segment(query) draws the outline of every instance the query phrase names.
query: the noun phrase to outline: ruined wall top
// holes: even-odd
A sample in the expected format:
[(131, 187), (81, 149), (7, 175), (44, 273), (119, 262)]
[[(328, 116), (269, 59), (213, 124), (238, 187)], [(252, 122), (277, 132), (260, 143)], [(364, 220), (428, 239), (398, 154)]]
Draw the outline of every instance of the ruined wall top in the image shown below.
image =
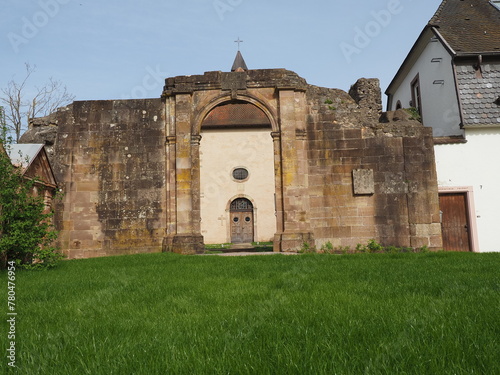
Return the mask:
[[(265, 88), (274, 88), (280, 90), (292, 90), (305, 92), (309, 100), (311, 113), (319, 110), (332, 120), (336, 119), (343, 122), (367, 125), (378, 121), (382, 111), (382, 101), (379, 80), (362, 78), (352, 85), (348, 93), (342, 90), (319, 87), (309, 84), (295, 72), (284, 69), (259, 69), (237, 72), (226, 72), (216, 71), (206, 72), (202, 75), (177, 76), (177, 77), (166, 78), (162, 98), (180, 94), (190, 94), (194, 92), (214, 90), (231, 91)], [(328, 116), (329, 110), (335, 112), (335, 116)]]
[(380, 83), (378, 79), (374, 79), (360, 78), (356, 83), (352, 85), (349, 91), (349, 95), (354, 99), (359, 106), (378, 116), (382, 113), (382, 105)]
[(195, 91), (214, 90), (241, 90), (253, 88), (267, 88), (271, 87), (275, 88), (290, 89), (305, 91), (308, 86), (306, 80), (302, 78), (295, 73), (285, 69), (264, 69), (260, 70), (252, 70), (240, 72), (227, 72), (215, 71), (207, 72), (202, 75), (183, 76), (179, 76), (166, 79), (162, 97), (166, 97), (177, 94), (190, 93)]

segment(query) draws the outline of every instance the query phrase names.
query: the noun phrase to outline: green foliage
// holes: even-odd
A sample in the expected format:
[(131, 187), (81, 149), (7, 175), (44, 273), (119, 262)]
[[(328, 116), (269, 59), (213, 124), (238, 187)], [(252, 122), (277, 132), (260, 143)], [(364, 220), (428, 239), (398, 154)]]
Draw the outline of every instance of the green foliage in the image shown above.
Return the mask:
[(316, 252), (316, 248), (315, 246), (311, 246), (308, 242), (303, 242), (301, 249), (300, 248), (299, 253), (314, 253)]
[(37, 180), (27, 179), (22, 176), (20, 171), (12, 165), (9, 157), (4, 153), (0, 151), (0, 268), (5, 268), (8, 261), (14, 260), (20, 266), (26, 268), (44, 268), (54, 266), (61, 257), (53, 245), (57, 235), (51, 223), (52, 213), (45, 213), (45, 203), (42, 196), (35, 196), (33, 192), (37, 184)]
[(388, 246), (384, 248), (385, 252), (393, 254), (396, 253), (400, 252), (400, 248), (399, 248), (395, 246)]
[(5, 108), (2, 106), (0, 106), (0, 144), (4, 145), (11, 144), (12, 142), (12, 136), (10, 135), (6, 120), (5, 112)]
[(366, 252), (366, 245), (363, 245), (359, 243), (356, 246), (355, 251), (358, 252), (362, 252), (360, 253)]
[[(394, 245), (386, 246), (382, 245), (374, 239), (370, 239), (367, 244), (358, 243), (353, 251), (349, 246), (344, 246), (334, 247), (330, 241), (326, 242), (319, 250), (320, 253), (333, 254), (341, 254), (364, 253), (409, 253), (407, 252), (422, 253), (428, 252), (430, 251), (428, 247), (424, 246), (420, 248), (402, 247), (392, 246)], [(301, 252), (307, 252), (306, 250)]]
[(409, 113), (410, 115), (410, 120), (415, 120), (421, 122), (422, 122), (422, 119), (420, 114), (417, 108), (413, 107), (409, 107), (411, 108), (405, 108), (405, 111)]
[(327, 104), (329, 109), (334, 111), (334, 110), (338, 109), (336, 107), (331, 105), (332, 103), (333, 105), (333, 101), (330, 99), (326, 99), (324, 102), (324, 104)]
[(369, 240), (367, 247), (368, 252), (373, 253), (382, 252), (384, 249), (384, 247), (378, 243), (373, 239)]
[(333, 244), (329, 241), (325, 243), (321, 246), (319, 253), (333, 253), (335, 249), (334, 248)]
[(352, 253), (350, 246), (346, 246), (342, 247), (342, 246), (338, 248), (338, 249), (340, 253), (345, 255), (346, 254)]

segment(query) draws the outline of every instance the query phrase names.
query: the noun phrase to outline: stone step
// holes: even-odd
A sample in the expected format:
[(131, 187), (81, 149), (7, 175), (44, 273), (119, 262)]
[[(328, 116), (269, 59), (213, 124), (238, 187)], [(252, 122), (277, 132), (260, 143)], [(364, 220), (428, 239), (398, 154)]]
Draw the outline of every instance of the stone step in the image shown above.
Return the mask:
[(234, 244), (229, 248), (232, 250), (245, 250), (252, 249), (255, 247), (250, 243), (236, 243), (238, 244)]

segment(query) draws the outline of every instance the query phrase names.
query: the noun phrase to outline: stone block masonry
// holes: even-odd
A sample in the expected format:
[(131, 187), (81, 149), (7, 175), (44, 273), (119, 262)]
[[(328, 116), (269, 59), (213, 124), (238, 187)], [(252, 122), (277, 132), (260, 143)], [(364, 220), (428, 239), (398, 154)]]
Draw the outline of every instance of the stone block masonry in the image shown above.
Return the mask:
[(165, 226), (165, 188), (164, 113), (160, 99), (147, 100), (101, 101), (76, 102), (58, 113), (58, 138), (56, 143), (54, 169), (64, 195), (56, 210), (56, 224), (61, 233), (60, 244), (65, 253), (71, 258), (108, 255), (139, 252), (160, 252)]
[[(69, 258), (89, 257), (144, 252), (173, 251), (190, 255), (203, 250), (205, 240), (201, 232), (201, 220), (214, 221), (227, 242), (231, 242), (232, 225), (229, 208), (233, 199), (244, 198), (252, 203), (254, 211), (248, 219), (250, 233), (259, 233), (258, 222), (273, 226), (274, 251), (298, 251), (305, 243), (318, 247), (329, 241), (335, 246), (355, 246), (373, 239), (384, 245), (439, 248), (441, 244), (437, 184), (431, 131), (418, 122), (409, 120), (404, 112), (382, 113), (378, 79), (360, 79), (349, 92), (312, 86), (295, 73), (282, 69), (238, 71), (233, 73), (209, 72), (202, 75), (167, 78), (161, 98), (136, 100), (78, 101), (52, 115), (47, 123), (51, 125), (52, 161), (54, 171), (64, 195), (56, 208), (56, 227), (60, 231), (59, 244)], [(217, 196), (229, 197), (217, 206), (217, 212), (201, 212), (208, 198), (201, 180), (200, 145), (203, 141), (203, 122), (210, 117), (211, 138), (230, 130), (237, 145), (213, 142), (218, 148), (202, 155), (205, 159), (216, 153), (236, 155), (243, 144), (242, 155), (251, 155), (269, 146), (268, 168), (271, 187), (262, 193), (245, 189), (245, 183), (217, 184)], [(248, 141), (255, 130), (270, 134), (266, 146), (253, 147)], [(257, 169), (250, 158), (242, 158), (233, 167), (248, 167), (250, 179), (255, 178)], [(225, 122), (223, 116), (208, 116), (212, 113), (242, 114)], [(226, 180), (233, 178), (221, 168), (212, 172)], [(43, 132), (42, 125), (30, 130), (32, 138)], [(239, 108), (256, 115), (255, 119), (245, 117)], [(54, 142), (54, 126), (57, 130)]]
[(308, 134), (309, 192), (311, 199), (310, 217), (311, 227), (317, 246), (330, 242), (335, 246), (354, 247), (359, 243), (364, 244), (373, 238), (384, 245), (415, 247), (426, 246), (433, 249), (441, 248), (440, 226), (438, 215), (439, 209), (431, 130), (414, 121), (410, 121), (404, 113), (382, 115), (377, 80), (360, 79), (350, 90), (350, 98), (340, 91), (312, 87), (308, 92), (311, 112), (315, 111), (315, 116), (310, 118), (307, 129)]

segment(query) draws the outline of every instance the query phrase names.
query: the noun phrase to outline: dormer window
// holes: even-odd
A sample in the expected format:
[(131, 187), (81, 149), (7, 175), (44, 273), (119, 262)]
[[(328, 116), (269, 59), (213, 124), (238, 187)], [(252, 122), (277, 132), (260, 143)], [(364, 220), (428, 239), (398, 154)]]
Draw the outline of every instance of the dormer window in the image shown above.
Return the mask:
[(497, 10), (500, 10), (500, 0), (490, 0), (490, 4), (494, 6)]

